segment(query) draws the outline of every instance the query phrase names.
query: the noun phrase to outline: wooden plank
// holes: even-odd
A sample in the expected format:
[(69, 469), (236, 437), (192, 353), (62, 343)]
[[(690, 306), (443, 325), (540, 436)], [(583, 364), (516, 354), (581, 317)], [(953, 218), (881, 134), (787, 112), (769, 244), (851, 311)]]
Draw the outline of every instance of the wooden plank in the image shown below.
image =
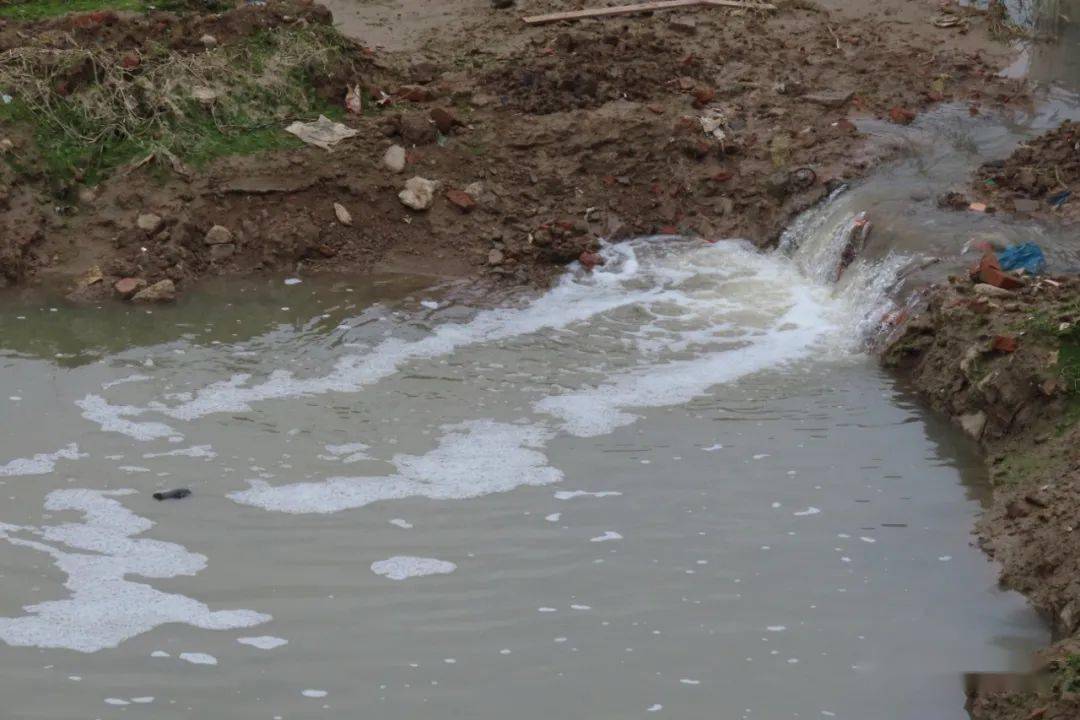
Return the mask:
[(650, 2), (554, 13), (522, 18), (526, 24), (537, 25), (569, 20), (614, 16), (668, 9), (704, 6), (745, 8), (743, 9), (776, 10), (774, 5), (762, 2), (745, 2), (738, 0), (655, 0)]

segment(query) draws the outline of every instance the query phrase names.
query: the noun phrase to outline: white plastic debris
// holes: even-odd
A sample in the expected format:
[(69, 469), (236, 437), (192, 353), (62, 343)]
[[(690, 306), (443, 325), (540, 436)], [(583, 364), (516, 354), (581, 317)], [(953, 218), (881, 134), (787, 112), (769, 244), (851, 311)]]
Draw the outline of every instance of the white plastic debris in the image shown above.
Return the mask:
[(343, 140), (357, 135), (358, 131), (320, 115), (317, 121), (308, 123), (294, 122), (284, 130), (296, 136), (304, 142), (321, 148), (330, 151), (332, 147)]

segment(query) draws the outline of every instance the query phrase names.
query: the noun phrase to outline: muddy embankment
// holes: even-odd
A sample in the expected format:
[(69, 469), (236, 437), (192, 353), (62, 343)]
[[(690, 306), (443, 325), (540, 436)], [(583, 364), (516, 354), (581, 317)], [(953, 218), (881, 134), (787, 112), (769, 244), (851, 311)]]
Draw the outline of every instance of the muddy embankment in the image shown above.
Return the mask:
[[(881, 356), (884, 364), (897, 370), (936, 409), (949, 416), (984, 447), (993, 483), (993, 503), (977, 525), (982, 547), (1002, 565), (1002, 584), (1025, 594), (1052, 625), (1056, 642), (1037, 659), (1039, 682), (980, 686), (969, 707), (974, 720), (1071, 720), (1080, 716), (1080, 424), (1080, 279), (1074, 275), (1019, 275), (994, 268), (993, 249), (969, 277), (951, 277), (949, 283), (928, 289), (916, 302), (907, 323), (897, 330)], [(1080, 188), (1080, 135), (1075, 124), (1066, 122), (1058, 129), (1027, 143), (1006, 159), (985, 164), (975, 175), (972, 192), (990, 204), (1049, 222), (1074, 225), (1078, 206), (1069, 193)]]
[[(43, 18), (40, 0), (9, 7), (0, 30), (0, 152), (0, 285), (59, 284), (76, 299), (169, 299), (206, 276), (250, 273), (389, 270), (540, 284), (600, 241), (660, 232), (711, 237), (743, 237), (767, 246), (795, 214), (821, 199), (836, 182), (860, 176), (881, 158), (857, 131), (852, 118), (875, 116), (904, 124), (938, 101), (966, 102), (973, 113), (1027, 101), (1024, 84), (995, 75), (1008, 46), (989, 38), (990, 19), (956, 7), (951, 21), (934, 23), (937, 3), (890, 0), (873, 4), (781, 0), (776, 11), (708, 8), (529, 27), (520, 15), (576, 8), (569, 0), (524, 1), (511, 10), (495, 10), (487, 0), (463, 0), (441, 9), (437, 24), (412, 2), (377, 27), (350, 19), (344, 36), (324, 7), (290, 1), (228, 9), (178, 1), (163, 9), (110, 10)], [(351, 135), (329, 150), (305, 144), (283, 128), (324, 115)], [(388, 38), (407, 39), (389, 50), (376, 46)], [(412, 178), (419, 194), (400, 195)]]

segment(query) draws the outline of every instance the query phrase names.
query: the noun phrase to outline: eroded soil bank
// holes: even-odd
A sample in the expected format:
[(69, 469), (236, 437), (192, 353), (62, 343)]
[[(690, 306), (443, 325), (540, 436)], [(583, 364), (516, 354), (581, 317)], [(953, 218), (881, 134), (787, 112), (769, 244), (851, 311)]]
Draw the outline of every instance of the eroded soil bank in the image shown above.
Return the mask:
[[(881, 357), (885, 365), (897, 369), (932, 406), (950, 417), (985, 448), (994, 488), (992, 505), (977, 524), (982, 547), (1002, 565), (1002, 584), (1025, 594), (1052, 624), (1057, 641), (1037, 659), (1038, 678), (980, 685), (971, 699), (970, 710), (975, 720), (1062, 720), (1080, 717), (1080, 500), (1080, 280), (1074, 275), (1057, 275), (1051, 274), (988, 284), (994, 273), (973, 277), (951, 277), (949, 283), (927, 289), (914, 303), (910, 318), (889, 342)], [(1011, 157), (984, 165), (973, 180), (973, 192), (1004, 208), (1066, 226), (1075, 222), (1076, 205), (1067, 194), (1080, 183), (1080, 148), (1074, 123), (1068, 123), (1020, 147)], [(1010, 291), (993, 285), (1019, 285)]]
[[(869, 115), (909, 123), (921, 109), (945, 100), (969, 103), (971, 113), (1027, 101), (1024, 83), (996, 76), (1009, 48), (990, 36), (985, 15), (955, 8), (957, 22), (933, 24), (937, 3), (884, 0), (869, 10), (839, 2), (781, 2), (775, 12), (712, 8), (528, 27), (520, 15), (574, 8), (580, 3), (535, 0), (497, 11), (485, 0), (464, 0), (434, 10), (413, 2), (383, 5), (332, 3), (346, 37), (323, 6), (276, 2), (211, 12), (177, 2), (166, 12), (128, 2), (122, 8), (48, 18), (35, 2), (13, 6), (0, 32), (6, 103), (0, 110), (6, 162), (0, 165), (0, 281), (9, 285), (60, 283), (77, 298), (127, 297), (147, 285), (159, 287), (147, 299), (167, 299), (202, 277), (267, 271), (392, 270), (542, 283), (597, 242), (659, 232), (772, 242), (794, 214), (821, 199), (834, 183), (862, 175), (882, 154), (862, 139), (850, 119)], [(356, 132), (329, 151), (303, 144), (282, 128), (323, 114)], [(398, 195), (416, 175), (438, 184), (427, 209), (407, 208)], [(404, 167), (383, 157), (394, 144), (406, 150)]]

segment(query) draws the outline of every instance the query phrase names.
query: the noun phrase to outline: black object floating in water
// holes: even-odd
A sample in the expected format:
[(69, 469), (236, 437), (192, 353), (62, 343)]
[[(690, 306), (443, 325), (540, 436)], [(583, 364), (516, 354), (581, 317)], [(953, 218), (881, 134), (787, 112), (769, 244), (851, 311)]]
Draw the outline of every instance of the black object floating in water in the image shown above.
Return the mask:
[(153, 494), (153, 498), (158, 501), (173, 500), (177, 500), (185, 498), (191, 495), (192, 491), (186, 488), (180, 488), (163, 492), (157, 492)]

